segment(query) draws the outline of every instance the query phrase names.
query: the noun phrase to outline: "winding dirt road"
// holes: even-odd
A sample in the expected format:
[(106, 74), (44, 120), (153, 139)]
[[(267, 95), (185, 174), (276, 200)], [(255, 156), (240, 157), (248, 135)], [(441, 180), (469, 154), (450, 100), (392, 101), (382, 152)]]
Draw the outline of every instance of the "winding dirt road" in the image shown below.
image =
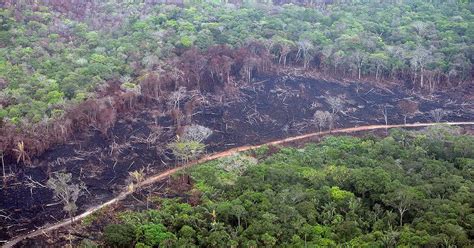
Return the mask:
[[(52, 225), (47, 225), (27, 234), (21, 235), (11, 240), (2, 246), (4, 248), (12, 247), (19, 242), (25, 239), (32, 238), (46, 233), (59, 228), (67, 226), (92, 214), (99, 210), (122, 200), (135, 191), (135, 190), (162, 180), (179, 171), (201, 163), (220, 158), (226, 157), (238, 152), (248, 151), (254, 149), (267, 145), (279, 145), (326, 135), (340, 133), (348, 133), (381, 129), (400, 128), (411, 128), (433, 126), (440, 123), (416, 123), (412, 124), (386, 125), (375, 125), (361, 126), (349, 128), (337, 129), (331, 131), (319, 132), (296, 136), (253, 146), (244, 146), (238, 147), (214, 154), (208, 155), (198, 160), (176, 168), (168, 170), (148, 178), (135, 186), (133, 190), (128, 188), (116, 197), (100, 205), (89, 209), (83, 213), (71, 219), (64, 220)], [(454, 122), (442, 123), (445, 125), (452, 125), (456, 126), (467, 125), (474, 125), (474, 121), (470, 122)]]

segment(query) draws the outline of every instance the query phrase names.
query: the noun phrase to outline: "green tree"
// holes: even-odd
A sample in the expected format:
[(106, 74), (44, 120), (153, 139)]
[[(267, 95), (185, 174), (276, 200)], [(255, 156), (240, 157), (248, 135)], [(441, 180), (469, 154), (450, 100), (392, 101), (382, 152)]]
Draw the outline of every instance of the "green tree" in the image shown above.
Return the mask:
[(390, 206), (391, 206), (397, 210), (399, 215), (399, 225), (403, 227), (403, 217), (406, 212), (415, 208), (421, 204), (421, 199), (423, 198), (423, 194), (420, 191), (413, 187), (405, 186), (399, 186), (393, 191), (388, 193), (384, 199), (384, 202)]

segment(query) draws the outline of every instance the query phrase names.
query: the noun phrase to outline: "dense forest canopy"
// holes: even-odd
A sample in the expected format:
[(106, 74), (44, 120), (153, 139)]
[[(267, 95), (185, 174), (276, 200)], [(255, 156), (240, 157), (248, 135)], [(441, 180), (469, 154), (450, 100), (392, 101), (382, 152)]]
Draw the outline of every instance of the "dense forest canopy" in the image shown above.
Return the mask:
[[(199, 81), (198, 77), (204, 77), (207, 71), (212, 71), (213, 54), (204, 52), (216, 45), (225, 45), (236, 48), (245, 47), (252, 43), (258, 43), (264, 47), (250, 47), (251, 52), (268, 55), (257, 58), (270, 60), (277, 64), (292, 65), (315, 68), (329, 74), (340, 74), (359, 80), (364, 77), (380, 80), (403, 79), (420, 88), (436, 89), (443, 86), (455, 86), (472, 81), (473, 44), (474, 36), (473, 7), (472, 3), (453, 1), (417, 1), (394, 2), (354, 1), (350, 4), (344, 3), (311, 8), (292, 5), (275, 6), (270, 4), (245, 4), (241, 6), (207, 3), (185, 5), (181, 7), (169, 5), (157, 5), (152, 2), (139, 3), (108, 1), (69, 2), (57, 1), (14, 1), (8, 4), (1, 10), (0, 53), (0, 103), (2, 107), (0, 117), (14, 123), (46, 121), (62, 114), (66, 104), (82, 101), (108, 81), (119, 81), (126, 87), (132, 88), (139, 83), (139, 78), (151, 72), (160, 73), (171, 69), (165, 65), (177, 66), (168, 59), (185, 54), (187, 50), (196, 47), (202, 51), (191, 54), (178, 67), (181, 72), (175, 72), (192, 81)], [(237, 64), (234, 57), (230, 60), (232, 70), (253, 71), (261, 61), (248, 56)], [(203, 62), (196, 68), (185, 68), (194, 66), (190, 60)]]
[[(474, 235), (473, 191), (474, 139), (458, 129), (438, 126), (412, 132), (397, 130), (383, 138), (328, 137), (320, 143), (298, 148), (287, 148), (250, 145), (297, 135), (278, 142), (292, 142), (328, 134), (338, 127), (357, 126), (336, 131), (341, 133), (365, 130), (429, 126), (435, 123), (396, 124), (413, 122), (450, 120), (449, 126), (473, 124), (474, 58), (474, 2), (467, 0), (244, 0), (206, 1), (176, 0), (0, 0), (0, 158), (3, 183), (0, 210), (0, 244), (11, 237), (13, 243), (42, 233), (45, 229), (31, 230), (61, 218), (61, 208), (72, 221), (59, 223), (54, 229), (72, 224), (79, 228), (77, 237), (93, 237), (82, 246), (134, 247), (472, 247)], [(138, 202), (135, 209), (119, 212), (98, 211), (112, 202), (117, 209), (129, 206), (114, 203), (131, 199)], [(142, 188), (178, 171), (170, 167), (181, 164), (187, 168), (155, 188)], [(204, 153), (221, 152), (204, 158), (205, 164), (190, 168)], [(74, 223), (74, 215), (85, 212), (81, 223)], [(68, 240), (72, 246), (73, 229), (68, 229)], [(87, 233), (87, 227), (99, 231), (99, 235)], [(235, 150), (251, 152), (228, 155)], [(57, 246), (62, 236), (52, 238)], [(84, 209), (106, 201), (105, 205)], [(150, 190), (160, 197), (150, 197)]]
[(251, 154), (238, 154), (193, 168), (187, 171), (194, 181), (193, 187), (179, 198), (169, 199), (155, 199), (160, 209), (137, 212), (130, 211), (119, 213), (113, 223), (105, 228), (104, 239), (107, 245), (118, 247), (128, 247), (133, 244), (137, 247), (341, 247), (472, 247), (473, 229), (473, 190), (474, 137), (459, 135), (457, 130), (440, 126), (417, 132), (396, 130), (388, 137), (381, 139), (377, 138), (329, 137), (319, 144), (311, 144), (301, 149), (284, 148), (269, 157), (264, 154), (274, 153), (275, 149), (263, 148)]

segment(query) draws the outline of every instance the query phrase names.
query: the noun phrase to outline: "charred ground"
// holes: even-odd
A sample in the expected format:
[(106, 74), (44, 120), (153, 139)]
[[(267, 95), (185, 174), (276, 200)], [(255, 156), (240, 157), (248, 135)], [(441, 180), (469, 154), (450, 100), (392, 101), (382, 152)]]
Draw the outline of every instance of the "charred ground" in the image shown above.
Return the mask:
[[(367, 124), (384, 124), (383, 107), (387, 108), (389, 124), (403, 123), (406, 110), (400, 109), (399, 102), (404, 99), (418, 103), (418, 111), (408, 117), (408, 122), (422, 122), (433, 121), (429, 111), (442, 108), (445, 114), (443, 120), (456, 121), (474, 120), (473, 101), (440, 93), (429, 98), (417, 96), (398, 89), (383, 89), (366, 84), (346, 83), (336, 83), (308, 78), (288, 76), (276, 76), (256, 79), (252, 86), (246, 86), (221, 98), (216, 98), (211, 95), (199, 96), (199, 102), (192, 111), (185, 116), (179, 117), (184, 124), (194, 123), (211, 128), (215, 132), (207, 141), (207, 152), (219, 151), (246, 144), (256, 144), (288, 136), (305, 133), (317, 130), (312, 120), (314, 113), (317, 109), (331, 111), (331, 107), (327, 101), (328, 97), (335, 96), (343, 100), (343, 109), (337, 113), (336, 127), (346, 127)], [(53, 223), (67, 217), (60, 204), (55, 201), (51, 191), (43, 187), (52, 172), (61, 170), (73, 174), (73, 179), (83, 181), (87, 187), (87, 192), (78, 199), (79, 213), (96, 204), (111, 198), (126, 185), (129, 172), (142, 169), (148, 174), (159, 172), (177, 165), (172, 155), (165, 145), (174, 139), (178, 128), (176, 119), (160, 105), (148, 103), (129, 113), (120, 115), (118, 121), (105, 137), (97, 130), (92, 129), (85, 135), (78, 135), (67, 144), (55, 146), (33, 161), (32, 166), (20, 167), (13, 162), (7, 163), (8, 167), (16, 167), (21, 173), (3, 183), (0, 205), (2, 211), (0, 240), (7, 240), (19, 234), (33, 230), (47, 223)], [(190, 97), (180, 102), (180, 108), (186, 113), (186, 104), (196, 97)]]

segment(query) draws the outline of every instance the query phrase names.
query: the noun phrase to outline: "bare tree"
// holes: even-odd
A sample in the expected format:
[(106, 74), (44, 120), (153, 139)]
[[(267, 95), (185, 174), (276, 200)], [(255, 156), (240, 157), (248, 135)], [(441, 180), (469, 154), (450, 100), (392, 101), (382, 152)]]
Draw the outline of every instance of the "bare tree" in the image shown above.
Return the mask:
[(313, 46), (310, 41), (306, 40), (302, 40), (297, 42), (298, 47), (297, 58), (298, 61), (301, 56), (303, 59), (303, 67), (306, 69), (312, 57), (311, 54), (312, 48), (313, 50)]
[(64, 207), (63, 206), (64, 211), (68, 212), (72, 222), (73, 218), (75, 212), (77, 211), (77, 207), (76, 202), (79, 197), (82, 193), (82, 191), (86, 189), (83, 183), (78, 184), (74, 184), (71, 182), (72, 176), (70, 173), (55, 172), (51, 178), (47, 182), (46, 186), (54, 191), (54, 197), (59, 200), (63, 203)]
[(213, 133), (212, 130), (206, 127), (199, 125), (194, 124), (186, 127), (182, 136), (182, 139), (186, 141), (194, 141), (201, 142), (208, 138)]
[(332, 113), (335, 114), (341, 111), (344, 107), (345, 102), (344, 101), (340, 96), (331, 96), (327, 97), (326, 101), (330, 106), (332, 110)]
[(250, 56), (248, 57), (246, 57), (243, 61), (243, 65), (241, 69), (240, 73), (242, 77), (245, 77), (247, 82), (250, 83), (252, 79), (252, 73), (255, 68), (257, 68), (258, 64), (258, 59), (254, 57)]
[(438, 123), (439, 122), (448, 114), (448, 111), (438, 108), (433, 110), (432, 110), (429, 112), (434, 121)]
[(175, 91), (170, 94), (169, 98), (169, 102), (172, 107), (172, 108), (176, 109), (179, 108), (180, 101), (187, 97), (187, 92), (186, 87), (179, 87), (178, 90)]
[(322, 111), (318, 110), (314, 113), (313, 120), (318, 127), (319, 131), (320, 132), (321, 132), (323, 128), (329, 125), (329, 117), (331, 114), (327, 111)]
[(163, 131), (161, 127), (157, 125), (151, 125), (150, 127), (149, 125), (150, 133), (146, 136), (136, 136), (132, 135), (130, 138), (133, 142), (137, 143), (146, 144), (148, 149), (155, 147), (158, 143)]
[(292, 41), (279, 37), (277, 37), (274, 46), (278, 46), (279, 48), (279, 55), (278, 62), (279, 64), (283, 63), (284, 68), (286, 65), (287, 59), (287, 55), (291, 52), (291, 48), (295, 45), (294, 44)]
[(431, 55), (431, 51), (426, 49), (422, 46), (418, 46), (412, 53), (412, 58), (411, 56), (410, 64), (413, 69), (414, 73), (414, 77), (413, 81), (415, 84), (417, 77), (417, 72), (419, 69), (420, 73), (420, 88), (424, 88), (424, 71), (426, 67), (426, 65), (430, 63), (433, 58)]
[(404, 116), (404, 124), (407, 124), (407, 117), (410, 116), (414, 116), (415, 114), (418, 110), (418, 103), (414, 101), (406, 100), (401, 100), (398, 104), (399, 109), (402, 111), (402, 115)]
[(4, 179), (5, 181), (6, 176), (5, 167), (4, 158), (4, 154), (2, 150), (0, 150), (0, 157), (2, 165), (3, 180)]
[(328, 120), (329, 130), (332, 130), (334, 127), (334, 125), (337, 119), (338, 118), (336, 114), (334, 114), (330, 113), (328, 116)]
[(318, 127), (319, 128), (319, 132), (321, 132), (323, 128), (328, 127), (330, 131), (331, 130), (334, 128), (334, 124), (337, 118), (338, 117), (334, 114), (327, 111), (323, 111), (317, 110), (319, 111), (316, 111), (313, 117), (313, 120)]
[(385, 125), (388, 125), (388, 107), (389, 106), (386, 105), (382, 106), (381, 111), (382, 109), (382, 113), (384, 117)]
[(360, 50), (356, 50), (355, 52), (351, 54), (350, 58), (350, 62), (356, 67), (357, 71), (358, 78), (360, 81), (361, 77), (362, 68), (367, 59), (368, 55), (365, 51)]

